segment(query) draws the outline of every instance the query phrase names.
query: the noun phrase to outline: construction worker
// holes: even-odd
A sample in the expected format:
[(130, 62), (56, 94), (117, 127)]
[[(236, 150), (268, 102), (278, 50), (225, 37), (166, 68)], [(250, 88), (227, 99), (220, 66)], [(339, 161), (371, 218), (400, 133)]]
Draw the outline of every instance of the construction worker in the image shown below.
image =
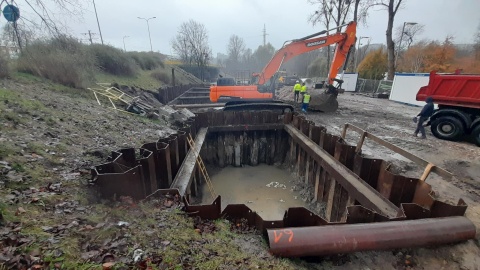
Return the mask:
[(425, 130), (423, 123), (429, 119), (432, 115), (434, 111), (434, 102), (432, 97), (427, 97), (426, 100), (426, 104), (421, 111), (413, 120), (416, 124), (417, 122), (417, 127), (414, 133), (414, 137), (417, 137), (419, 132), (421, 133), (422, 137), (420, 138), (425, 139), (426, 139), (426, 135)]
[(310, 94), (309, 96), (308, 92), (304, 92), (303, 95), (302, 112), (306, 113), (307, 112), (310, 100)]
[(293, 90), (294, 92), (294, 102), (298, 102), (299, 93), (300, 93), (302, 87), (299, 81), (297, 80), (295, 85), (294, 86)]
[(305, 82), (303, 82), (301, 88), (300, 93), (302, 96), (301, 98), (303, 102), (304, 97), (304, 93), (305, 94), (307, 90), (307, 85), (306, 87)]

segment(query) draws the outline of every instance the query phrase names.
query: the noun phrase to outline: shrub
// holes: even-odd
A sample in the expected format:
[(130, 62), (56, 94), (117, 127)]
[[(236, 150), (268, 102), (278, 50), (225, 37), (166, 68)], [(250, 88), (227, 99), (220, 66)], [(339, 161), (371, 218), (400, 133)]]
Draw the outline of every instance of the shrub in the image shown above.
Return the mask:
[(10, 71), (11, 73), (10, 67), (10, 63), (9, 56), (1, 51), (0, 52), (0, 78), (6, 78), (10, 76)]
[(164, 64), (162, 58), (163, 58), (161, 54), (153, 52), (128, 52), (128, 54), (142, 70), (153, 70), (159, 67), (160, 67), (164, 68)]
[(26, 72), (38, 76), (49, 79), (53, 81), (70, 87), (83, 88), (88, 86), (94, 81), (95, 65), (95, 60), (88, 52), (85, 45), (81, 44), (77, 39), (65, 36), (58, 37), (45, 41), (39, 40), (35, 41), (27, 46), (20, 55), (17, 64), (18, 71)]
[(115, 75), (130, 76), (134, 76), (136, 72), (136, 66), (134, 60), (126, 54), (121, 50), (108, 45), (95, 44), (88, 46), (90, 52), (95, 56), (96, 62), (100, 69), (108, 73)]
[(151, 73), (151, 77), (155, 78), (157, 80), (166, 84), (169, 84), (171, 80), (169, 74), (165, 72), (156, 71)]
[(369, 52), (359, 65), (358, 67), (358, 71), (361, 78), (379, 80), (383, 79), (384, 75), (387, 70), (387, 52), (385, 52), (383, 48), (379, 48), (379, 49)]

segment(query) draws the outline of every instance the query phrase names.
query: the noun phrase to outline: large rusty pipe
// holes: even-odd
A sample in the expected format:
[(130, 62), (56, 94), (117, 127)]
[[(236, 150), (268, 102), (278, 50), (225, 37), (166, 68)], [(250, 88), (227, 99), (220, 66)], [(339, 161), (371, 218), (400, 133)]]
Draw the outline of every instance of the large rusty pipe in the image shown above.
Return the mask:
[(360, 224), (334, 225), (275, 229), (267, 229), (270, 251), (274, 255), (285, 257), (319, 256), (373, 250), (383, 250), (438, 245), (468, 240), (475, 237), (476, 229), (473, 223), (465, 217), (461, 216), (454, 217), (436, 218)]

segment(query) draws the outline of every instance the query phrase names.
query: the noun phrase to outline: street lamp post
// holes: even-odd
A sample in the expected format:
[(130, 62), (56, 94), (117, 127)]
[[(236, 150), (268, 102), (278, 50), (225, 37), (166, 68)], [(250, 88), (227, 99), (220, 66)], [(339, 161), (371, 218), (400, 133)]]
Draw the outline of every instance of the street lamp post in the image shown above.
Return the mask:
[(150, 31), (149, 26), (149, 22), (147, 22), (151, 19), (155, 19), (157, 17), (153, 17), (146, 19), (148, 18), (137, 17), (138, 19), (142, 19), (146, 21), (149, 35), (149, 38), (151, 50), (152, 53), (153, 49), (151, 39)]
[(126, 52), (125, 42), (125, 38), (128, 38), (130, 36), (123, 36), (123, 41), (124, 51)]
[(359, 51), (361, 43), (361, 40), (365, 38), (369, 38), (371, 37), (360, 36), (358, 42), (359, 42), (357, 46), (357, 48), (355, 60), (355, 70), (358, 71), (357, 63), (358, 61)]
[(408, 25), (415, 25), (418, 23), (414, 22), (404, 22), (402, 29), (401, 37), (399, 43), (399, 44), (396, 55), (394, 65), (396, 69), (397, 64), (397, 60), (399, 55), (399, 52), (401, 48), (401, 44), (402, 42), (405, 29), (405, 26)]

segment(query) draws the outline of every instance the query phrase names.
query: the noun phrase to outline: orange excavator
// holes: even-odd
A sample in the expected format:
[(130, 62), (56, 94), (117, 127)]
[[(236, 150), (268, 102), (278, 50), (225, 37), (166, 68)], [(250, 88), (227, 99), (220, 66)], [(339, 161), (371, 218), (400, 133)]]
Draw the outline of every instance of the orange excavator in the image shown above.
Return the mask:
[[(351, 47), (354, 45), (356, 38), (356, 22), (351, 22), (332, 29), (326, 30), (298, 39), (285, 42), (281, 49), (276, 52), (270, 61), (259, 74), (253, 74), (252, 85), (235, 85), (235, 80), (229, 80), (226, 78), (220, 78), (216, 85), (210, 86), (210, 100), (217, 103), (220, 97), (233, 98), (238, 98), (245, 101), (266, 101), (275, 99), (275, 83), (277, 80), (279, 70), (283, 64), (294, 57), (304, 53), (319, 49), (328, 45), (337, 44), (336, 48), (326, 83), (323, 88), (318, 91), (309, 91), (311, 98), (309, 109), (327, 112), (335, 111), (338, 107), (337, 97), (338, 91), (343, 81), (336, 78), (343, 65), (342, 75), (345, 68)], [(330, 31), (340, 29), (346, 25), (345, 32), (319, 37), (318, 36), (323, 35)], [(337, 86), (333, 85), (336, 81)]]

